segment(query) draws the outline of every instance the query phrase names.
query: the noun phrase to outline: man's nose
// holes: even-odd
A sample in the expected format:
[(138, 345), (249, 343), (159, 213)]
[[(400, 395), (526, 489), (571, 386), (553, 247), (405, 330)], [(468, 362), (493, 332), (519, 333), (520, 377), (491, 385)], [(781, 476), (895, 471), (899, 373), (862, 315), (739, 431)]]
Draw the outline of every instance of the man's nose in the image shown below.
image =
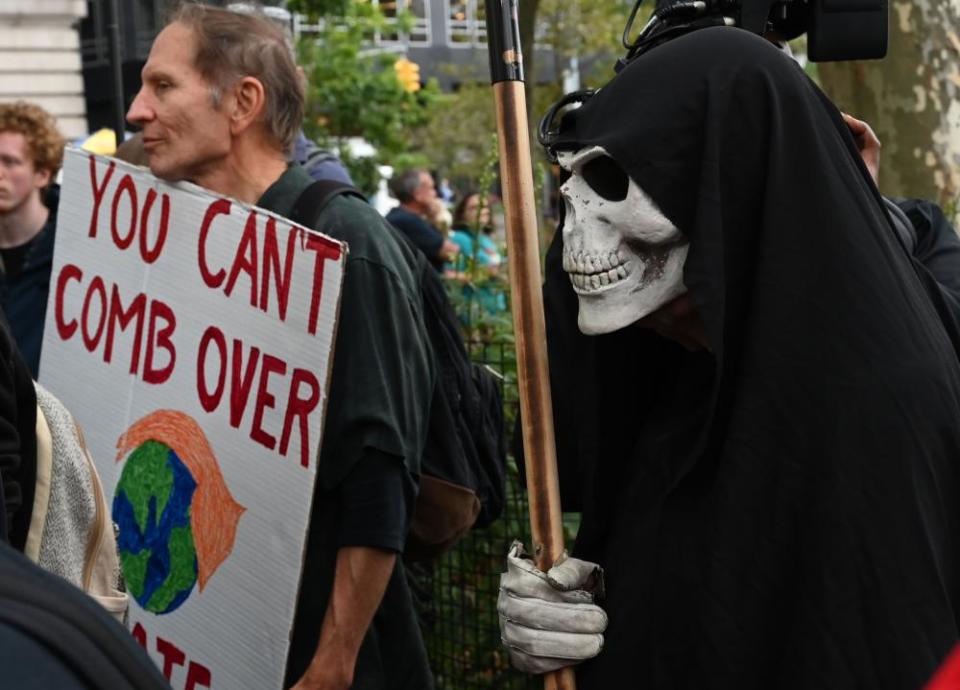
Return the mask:
[(141, 89), (131, 104), (126, 116), (127, 121), (133, 124), (141, 124), (148, 121), (153, 118), (153, 110), (148, 106), (147, 99), (144, 93), (143, 89)]

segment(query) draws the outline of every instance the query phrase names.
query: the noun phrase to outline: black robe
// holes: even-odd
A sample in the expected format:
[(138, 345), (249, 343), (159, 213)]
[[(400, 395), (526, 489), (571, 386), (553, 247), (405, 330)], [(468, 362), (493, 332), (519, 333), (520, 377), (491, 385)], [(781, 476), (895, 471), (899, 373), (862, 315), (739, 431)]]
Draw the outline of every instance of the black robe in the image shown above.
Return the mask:
[(566, 508), (583, 510), (576, 554), (606, 567), (609, 623), (603, 652), (577, 669), (580, 690), (616, 688), (773, 690), (919, 690), (957, 640), (960, 599), (960, 345), (949, 306), (928, 275), (919, 270), (896, 235), (837, 110), (795, 64), (762, 39), (736, 29), (718, 28), (689, 33), (643, 55), (561, 124), (559, 148), (602, 145), (691, 241), (683, 279), (704, 323), (710, 351), (689, 352), (636, 325), (605, 336), (585, 337), (576, 330), (576, 298), (560, 265), (560, 236), (548, 255), (546, 301), (561, 483)]

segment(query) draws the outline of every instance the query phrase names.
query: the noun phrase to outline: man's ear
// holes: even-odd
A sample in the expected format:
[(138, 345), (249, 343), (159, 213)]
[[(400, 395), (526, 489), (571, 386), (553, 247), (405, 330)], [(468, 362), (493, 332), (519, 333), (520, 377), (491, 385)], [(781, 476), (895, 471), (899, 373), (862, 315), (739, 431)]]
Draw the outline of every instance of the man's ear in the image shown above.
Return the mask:
[(35, 170), (34, 175), (34, 184), (37, 189), (45, 189), (49, 184), (53, 175), (50, 170), (45, 169), (43, 170)]
[(239, 80), (234, 87), (234, 97), (230, 114), (231, 124), (231, 134), (239, 135), (258, 120), (265, 106), (265, 90), (263, 84), (256, 78), (248, 76)]

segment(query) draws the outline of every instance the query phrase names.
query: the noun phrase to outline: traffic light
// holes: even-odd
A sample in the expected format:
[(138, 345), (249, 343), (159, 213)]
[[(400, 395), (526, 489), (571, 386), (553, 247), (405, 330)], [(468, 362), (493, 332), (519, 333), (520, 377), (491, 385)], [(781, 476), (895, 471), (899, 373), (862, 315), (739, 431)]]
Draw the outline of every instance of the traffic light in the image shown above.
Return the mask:
[(399, 82), (406, 91), (412, 93), (421, 89), (419, 65), (406, 58), (399, 58), (394, 65)]

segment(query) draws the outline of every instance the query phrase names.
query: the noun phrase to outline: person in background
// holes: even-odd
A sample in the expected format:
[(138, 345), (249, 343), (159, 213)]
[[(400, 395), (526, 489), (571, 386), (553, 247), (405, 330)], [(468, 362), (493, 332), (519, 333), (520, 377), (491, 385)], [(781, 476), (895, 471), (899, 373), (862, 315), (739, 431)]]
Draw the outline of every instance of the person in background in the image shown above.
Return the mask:
[(454, 191), (450, 186), (448, 178), (441, 178), (437, 190), (439, 198), (446, 204), (451, 204), (454, 199)]
[(468, 299), (475, 299), (488, 314), (495, 314), (506, 310), (506, 302), (501, 283), (498, 279), (502, 262), (502, 258), (495, 242), (491, 236), (493, 230), (489, 205), (483, 202), (480, 194), (472, 193), (465, 196), (455, 207), (450, 240), (457, 244), (460, 250), (453, 262), (447, 265), (447, 275), (464, 283), (463, 288), (464, 296)]
[(20, 101), (0, 105), (0, 261), (0, 305), (6, 315), (11, 333), (33, 377), (38, 375), (56, 227), (56, 212), (60, 189), (52, 181), (62, 163), (65, 142), (52, 116), (37, 105)]
[(484, 267), (490, 276), (496, 276), (503, 261), (498, 248), (492, 237), (494, 229), (491, 223), (491, 215), (489, 203), (482, 203), (481, 194), (472, 193), (465, 196), (457, 205), (454, 211), (450, 239), (459, 246), (460, 252), (453, 266), (460, 271), (464, 271), (467, 259), (473, 259), (480, 266)]
[[(960, 322), (960, 238), (942, 209), (932, 201), (915, 198), (897, 198), (883, 197), (883, 202), (899, 239), (910, 254), (921, 277), (927, 277), (929, 286), (941, 294), (948, 309), (942, 316)], [(881, 143), (869, 124), (843, 112), (842, 117), (853, 137), (868, 172), (875, 184), (879, 184)]]
[(118, 146), (114, 155), (115, 158), (145, 168), (148, 164), (148, 157), (143, 145), (142, 133), (136, 133)]
[(302, 166), (314, 180), (332, 180), (355, 185), (348, 171), (340, 158), (330, 150), (319, 147), (316, 143), (306, 137), (302, 129), (294, 143), (291, 159)]
[(445, 201), (436, 195), (429, 205), (429, 208), (425, 216), (426, 220), (434, 227), (445, 237), (449, 238), (449, 233), (452, 223), (452, 215)]
[(399, 200), (400, 205), (390, 210), (386, 217), (389, 222), (409, 238), (424, 254), (438, 272), (442, 272), (444, 263), (452, 261), (459, 251), (459, 247), (427, 220), (433, 210), (433, 206), (437, 199), (436, 191), (432, 177), (425, 169), (410, 169), (402, 172), (390, 181), (390, 191)]

